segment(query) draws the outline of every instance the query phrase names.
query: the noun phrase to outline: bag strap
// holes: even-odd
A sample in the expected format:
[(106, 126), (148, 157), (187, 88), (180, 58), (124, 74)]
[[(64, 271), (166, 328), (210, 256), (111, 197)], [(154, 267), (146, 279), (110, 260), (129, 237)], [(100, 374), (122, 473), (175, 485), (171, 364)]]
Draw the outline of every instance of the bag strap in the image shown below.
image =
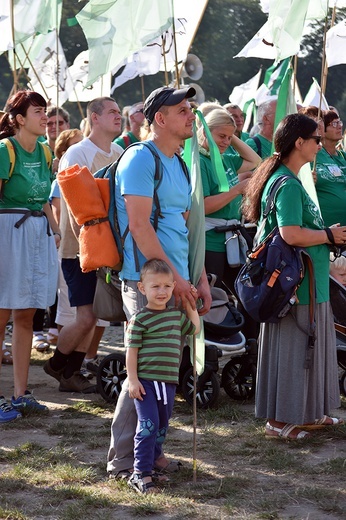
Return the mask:
[(257, 149), (257, 153), (261, 158), (262, 149), (262, 145), (260, 139), (259, 140), (258, 136), (254, 135), (252, 138), (256, 145)]

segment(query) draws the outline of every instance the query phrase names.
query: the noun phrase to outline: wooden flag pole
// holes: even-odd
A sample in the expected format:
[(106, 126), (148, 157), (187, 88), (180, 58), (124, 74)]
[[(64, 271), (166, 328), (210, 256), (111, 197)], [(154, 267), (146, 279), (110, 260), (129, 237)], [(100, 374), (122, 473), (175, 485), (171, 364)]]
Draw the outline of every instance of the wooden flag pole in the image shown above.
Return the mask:
[(193, 336), (193, 380), (194, 384), (193, 391), (193, 483), (197, 483), (197, 376), (198, 378), (196, 364), (197, 366), (196, 345), (196, 338), (197, 337)]

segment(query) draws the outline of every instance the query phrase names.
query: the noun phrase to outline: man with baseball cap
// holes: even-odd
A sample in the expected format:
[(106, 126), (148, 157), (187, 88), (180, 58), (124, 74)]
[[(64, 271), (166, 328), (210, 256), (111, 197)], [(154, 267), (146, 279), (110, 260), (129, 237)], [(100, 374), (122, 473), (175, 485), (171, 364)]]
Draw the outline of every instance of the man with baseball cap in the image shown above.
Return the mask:
[[(153, 91), (144, 102), (144, 114), (150, 125), (151, 135), (149, 143), (159, 157), (162, 169), (162, 176), (157, 190), (161, 211), (157, 229), (153, 228), (155, 172), (155, 158), (146, 145), (139, 143), (126, 151), (118, 167), (116, 177), (116, 199), (118, 216), (121, 234), (127, 234), (124, 243), (124, 261), (121, 273), (124, 309), (128, 319), (146, 304), (145, 296), (140, 293), (137, 287), (140, 269), (145, 261), (154, 258), (165, 260), (171, 266), (176, 284), (174, 292), (175, 305), (184, 307), (188, 302), (195, 308), (195, 294), (202, 299), (203, 305), (201, 314), (208, 312), (211, 302), (210, 289), (204, 272), (195, 292), (189, 281), (188, 251), (189, 247), (186, 221), (191, 203), (191, 185), (184, 171), (180, 160), (175, 153), (181, 142), (192, 136), (195, 117), (187, 100), (196, 94), (193, 88), (176, 89), (168, 87), (162, 87)], [(110, 475), (118, 478), (131, 475), (130, 471), (133, 467), (133, 438), (135, 433), (137, 418), (133, 400), (129, 398), (127, 381), (125, 381), (118, 400), (112, 425), (112, 435), (108, 458), (107, 470)], [(168, 468), (169, 463), (163, 454), (156, 462), (157, 467), (163, 469)]]

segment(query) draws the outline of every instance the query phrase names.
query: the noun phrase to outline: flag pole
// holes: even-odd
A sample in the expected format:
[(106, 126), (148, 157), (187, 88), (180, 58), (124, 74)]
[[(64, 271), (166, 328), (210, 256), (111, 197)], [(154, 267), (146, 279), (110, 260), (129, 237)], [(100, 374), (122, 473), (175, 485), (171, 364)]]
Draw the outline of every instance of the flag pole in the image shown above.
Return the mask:
[[(12, 94), (17, 92), (18, 83), (18, 79), (16, 69), (16, 55), (14, 51), (13, 54), (14, 63), (13, 72), (13, 85), (10, 93), (10, 97)], [(14, 15), (14, 0), (11, 0), (10, 7), (11, 24), (11, 28), (13, 43), (13, 52), (15, 49), (15, 36)]]
[(197, 365), (196, 342), (196, 338), (194, 334), (193, 339), (193, 483), (195, 484), (197, 481), (197, 376)]

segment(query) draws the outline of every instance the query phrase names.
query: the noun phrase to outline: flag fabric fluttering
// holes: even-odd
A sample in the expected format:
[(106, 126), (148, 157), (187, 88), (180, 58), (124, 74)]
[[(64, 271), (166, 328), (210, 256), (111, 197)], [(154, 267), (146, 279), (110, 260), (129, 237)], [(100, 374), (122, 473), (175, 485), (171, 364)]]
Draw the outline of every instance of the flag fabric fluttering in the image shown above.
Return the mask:
[[(60, 27), (62, 8), (62, 0), (12, 0), (1, 0), (0, 28), (1, 33), (0, 46), (0, 53), (12, 49), (35, 34), (46, 34), (52, 30)], [(11, 12), (13, 6), (14, 36), (12, 33), (11, 18), (12, 14)]]
[(259, 85), (260, 78), (261, 74), (261, 69), (259, 69), (258, 73), (246, 82), (242, 84), (235, 87), (234, 88), (229, 96), (229, 101), (232, 103), (238, 105), (242, 110), (246, 103), (254, 98)]
[[(196, 286), (200, 279), (204, 268), (205, 250), (205, 226), (204, 199), (200, 167), (199, 149), (196, 128), (194, 124), (194, 130), (193, 137), (185, 141), (184, 155), (184, 159), (190, 169), (192, 190), (192, 202), (187, 222), (187, 226), (189, 230), (189, 270), (191, 282)], [(196, 370), (198, 375), (202, 374), (204, 370), (205, 360), (205, 347), (203, 326), (201, 326), (201, 331), (195, 338), (196, 360)], [(191, 362), (193, 365), (192, 337), (190, 337)], [(201, 318), (201, 325), (204, 323)]]
[(58, 40), (58, 53), (57, 50), (57, 34), (55, 30), (45, 35), (38, 35), (35, 39), (35, 48), (38, 50), (35, 53), (36, 58), (32, 60), (32, 67), (29, 68), (28, 74), (32, 88), (36, 91), (40, 93), (54, 104), (60, 106), (67, 101), (69, 96), (73, 89), (73, 85), (68, 73), (68, 68), (64, 52), (60, 40)]
[(271, 59), (279, 61), (297, 54), (299, 50), (302, 37), (310, 20), (316, 20), (324, 18), (327, 14), (328, 10), (328, 0), (261, 0), (261, 5), (263, 12), (268, 13), (268, 20), (259, 30), (256, 34), (235, 57), (257, 57), (265, 59)]
[[(174, 35), (173, 32), (173, 24), (162, 34), (149, 43), (142, 49), (132, 55), (122, 62), (117, 69), (125, 65), (125, 68), (120, 75), (116, 77), (112, 88), (112, 92), (127, 81), (133, 79), (139, 75), (150, 75), (155, 74), (160, 71), (172, 71), (175, 67), (175, 63), (181, 64), (186, 58), (200, 20), (202, 17), (207, 4), (209, 0), (196, 0), (192, 3), (188, 3), (184, 0), (173, 0), (174, 26)], [(118, 71), (113, 69), (113, 75)]]
[(68, 69), (68, 73), (69, 77), (72, 82), (73, 88), (69, 95), (68, 101), (73, 102), (87, 102), (97, 97), (106, 96), (110, 96), (111, 78), (111, 74), (109, 73), (103, 76), (92, 84), (90, 87), (86, 87), (88, 77), (89, 65), (89, 50), (79, 53), (73, 63)]
[(322, 94), (322, 98), (321, 109), (324, 110), (329, 110), (329, 105), (325, 97), (321, 92), (321, 89), (316, 79), (312, 77), (313, 81), (308, 92), (305, 97), (303, 102), (303, 106), (315, 106), (319, 107), (320, 105), (320, 100)]
[(325, 50), (327, 63), (328, 67), (346, 63), (346, 20), (344, 20), (337, 24), (328, 30), (326, 36), (326, 48)]
[(172, 23), (172, 9), (171, 2), (163, 2), (159, 0), (118, 0), (114, 2), (104, 2), (104, 0), (89, 0), (88, 4), (76, 15), (76, 19), (82, 28), (88, 43), (90, 63), (87, 86), (92, 85), (95, 80), (113, 69), (126, 58), (143, 48), (147, 44), (163, 33)]

